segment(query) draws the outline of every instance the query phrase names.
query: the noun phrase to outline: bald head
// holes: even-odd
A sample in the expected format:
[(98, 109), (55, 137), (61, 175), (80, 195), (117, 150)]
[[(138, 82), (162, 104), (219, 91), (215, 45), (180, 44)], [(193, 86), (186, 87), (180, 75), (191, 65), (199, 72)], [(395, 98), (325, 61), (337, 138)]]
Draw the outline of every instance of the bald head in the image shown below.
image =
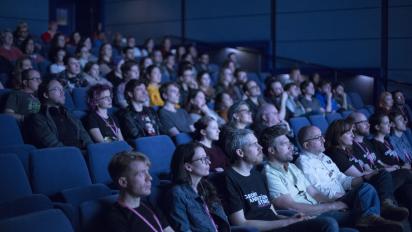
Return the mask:
[(306, 151), (310, 152), (314, 154), (318, 154), (322, 153), (325, 149), (324, 144), (325, 141), (322, 135), (321, 131), (318, 127), (310, 125), (311, 126), (306, 126), (300, 129), (300, 130), (298, 134), (298, 141), (302, 149)]
[(309, 125), (301, 128), (298, 133), (298, 142), (302, 145), (306, 140), (310, 139), (314, 132), (316, 132), (316, 129), (319, 130), (316, 126), (310, 125)]
[(359, 112), (352, 112), (347, 118), (348, 122), (352, 124), (356, 124), (357, 122), (367, 120), (367, 118), (363, 113)]

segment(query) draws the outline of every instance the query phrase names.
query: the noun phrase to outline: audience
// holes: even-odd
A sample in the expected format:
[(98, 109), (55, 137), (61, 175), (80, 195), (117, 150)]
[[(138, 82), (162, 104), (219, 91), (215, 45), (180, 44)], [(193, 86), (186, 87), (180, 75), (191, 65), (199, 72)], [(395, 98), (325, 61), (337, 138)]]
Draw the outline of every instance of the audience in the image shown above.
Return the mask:
[(150, 106), (162, 106), (165, 104), (164, 103), (160, 95), (160, 91), (159, 90), (162, 80), (162, 75), (159, 66), (152, 64), (154, 65), (151, 65), (145, 70), (147, 86), (147, 90), (149, 95), (150, 102)]
[(15, 61), (23, 56), (23, 54), (17, 47), (13, 46), (13, 35), (11, 31), (6, 31), (8, 30), (4, 31), (0, 34), (0, 44), (1, 42), (0, 51), (0, 56), (4, 57), (6, 59), (11, 62), (15, 62)]

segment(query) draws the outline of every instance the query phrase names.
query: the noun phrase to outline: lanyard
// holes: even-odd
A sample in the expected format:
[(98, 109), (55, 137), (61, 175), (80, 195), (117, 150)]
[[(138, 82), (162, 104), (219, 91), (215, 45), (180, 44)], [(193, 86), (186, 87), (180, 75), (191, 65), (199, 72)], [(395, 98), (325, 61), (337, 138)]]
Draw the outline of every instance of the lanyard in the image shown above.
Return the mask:
[[(159, 232), (158, 231), (147, 219), (134, 209), (125, 205), (121, 204), (123, 203), (118, 202), (120, 205), (128, 209), (132, 212), (144, 222), (155, 232)], [(151, 213), (157, 224), (160, 229), (161, 232), (163, 232), (163, 230), (159, 220), (157, 217), (150, 208), (146, 206), (142, 203), (141, 203), (143, 207), (144, 207)]]
[(374, 160), (368, 148), (366, 147), (364, 147), (359, 143), (355, 141), (354, 141), (358, 146), (366, 155), (367, 160), (368, 160), (371, 165), (375, 166)]
[(111, 118), (109, 115), (107, 120), (96, 111), (97, 115), (102, 119), (103, 119), (103, 120), (108, 128), (110, 128), (110, 129), (117, 138), (117, 139), (121, 139), (120, 138), (119, 134), (120, 130), (117, 126), (114, 120), (112, 118), (112, 124), (108, 122)]
[[(390, 153), (394, 152), (393, 148), (391, 147), (389, 143), (388, 144), (386, 140), (384, 140), (384, 143), (383, 143), (386, 148), (387, 148)], [(396, 159), (399, 165), (400, 160), (399, 162), (399, 158), (397, 154), (392, 156), (395, 158), (396, 158)]]
[(211, 215), (210, 214), (209, 210), (206, 204), (204, 203), (203, 205), (206, 212), (209, 218), (213, 225), (215, 231), (218, 232), (217, 227), (217, 226), (214, 221)]

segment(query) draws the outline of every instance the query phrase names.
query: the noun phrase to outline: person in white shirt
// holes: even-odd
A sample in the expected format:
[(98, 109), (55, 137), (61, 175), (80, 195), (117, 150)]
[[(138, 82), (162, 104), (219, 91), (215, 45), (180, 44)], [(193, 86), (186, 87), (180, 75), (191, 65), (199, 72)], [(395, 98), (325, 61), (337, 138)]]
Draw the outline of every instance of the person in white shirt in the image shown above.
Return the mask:
[(299, 157), (296, 161), (296, 165), (301, 169), (308, 180), (320, 193), (321, 197), (330, 200), (338, 200), (342, 201), (352, 208), (359, 212), (358, 219), (356, 223), (356, 227), (369, 228), (374, 231), (403, 231), (403, 226), (398, 222), (385, 219), (380, 216), (380, 201), (375, 189), (371, 185), (364, 183), (362, 177), (349, 177), (342, 173), (331, 159), (323, 153), (325, 149), (324, 144), (325, 141), (319, 128), (315, 126), (305, 126), (298, 132), (298, 141), (301, 147), (302, 151)]

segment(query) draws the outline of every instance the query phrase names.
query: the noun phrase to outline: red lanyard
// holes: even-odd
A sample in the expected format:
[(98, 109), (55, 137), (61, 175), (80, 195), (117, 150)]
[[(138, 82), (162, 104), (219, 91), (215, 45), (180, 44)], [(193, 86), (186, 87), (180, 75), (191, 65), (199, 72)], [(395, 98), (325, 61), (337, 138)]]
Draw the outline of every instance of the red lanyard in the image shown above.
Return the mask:
[[(395, 151), (391, 148), (390, 143), (389, 145), (385, 139), (383, 145), (384, 143), (384, 146), (389, 150), (387, 151), (393, 152)], [(395, 156), (394, 154), (394, 158), (396, 158), (396, 159), (399, 164), (399, 158), (397, 154), (397, 152)]]
[[(134, 209), (122, 204), (123, 203), (118, 202), (120, 205), (128, 209), (132, 212), (144, 222), (155, 232), (159, 232), (158, 231), (147, 219)], [(143, 207), (144, 207), (151, 213), (157, 224), (160, 229), (161, 232), (163, 232), (163, 230), (159, 220), (157, 217), (150, 208), (146, 206), (142, 203), (141, 203)]]
[(96, 111), (96, 114), (105, 122), (106, 126), (110, 128), (110, 129), (117, 138), (117, 139), (121, 139), (120, 138), (119, 134), (120, 130), (117, 126), (114, 120), (112, 118), (112, 124), (109, 123), (110, 118), (111, 119), (109, 115), (107, 120)]
[(368, 148), (366, 146), (365, 148), (359, 143), (355, 141), (354, 141), (361, 149), (365, 154), (366, 152), (366, 157), (370, 163), (370, 164), (375, 165), (374, 162), (374, 160)]
[(217, 227), (217, 226), (214, 221), (211, 215), (210, 214), (209, 210), (206, 204), (204, 202), (204, 207), (206, 212), (210, 219), (210, 221), (211, 221), (216, 232), (218, 232)]

